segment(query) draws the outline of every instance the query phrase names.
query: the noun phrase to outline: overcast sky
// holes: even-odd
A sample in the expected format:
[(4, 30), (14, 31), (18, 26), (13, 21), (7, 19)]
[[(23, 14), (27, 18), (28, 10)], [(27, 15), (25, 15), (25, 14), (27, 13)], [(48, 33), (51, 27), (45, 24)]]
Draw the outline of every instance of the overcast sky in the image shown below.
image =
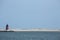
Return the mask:
[(0, 0), (0, 28), (4, 28), (6, 24), (10, 24), (8, 25), (12, 28), (43, 28), (56, 29), (60, 29), (60, 0)]

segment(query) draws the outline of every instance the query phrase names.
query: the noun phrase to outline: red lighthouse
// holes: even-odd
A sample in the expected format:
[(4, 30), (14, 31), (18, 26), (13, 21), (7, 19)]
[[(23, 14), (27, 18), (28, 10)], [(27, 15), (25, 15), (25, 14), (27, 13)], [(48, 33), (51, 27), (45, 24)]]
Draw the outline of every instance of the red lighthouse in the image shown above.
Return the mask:
[(9, 30), (9, 25), (7, 23), (6, 27), (6, 31)]

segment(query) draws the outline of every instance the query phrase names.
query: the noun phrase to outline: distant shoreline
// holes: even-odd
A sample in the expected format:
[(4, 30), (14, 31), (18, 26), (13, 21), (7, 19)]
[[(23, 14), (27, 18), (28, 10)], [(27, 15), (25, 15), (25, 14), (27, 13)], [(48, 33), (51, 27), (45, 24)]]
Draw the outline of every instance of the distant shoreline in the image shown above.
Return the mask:
[(60, 32), (59, 30), (0, 30), (0, 32)]

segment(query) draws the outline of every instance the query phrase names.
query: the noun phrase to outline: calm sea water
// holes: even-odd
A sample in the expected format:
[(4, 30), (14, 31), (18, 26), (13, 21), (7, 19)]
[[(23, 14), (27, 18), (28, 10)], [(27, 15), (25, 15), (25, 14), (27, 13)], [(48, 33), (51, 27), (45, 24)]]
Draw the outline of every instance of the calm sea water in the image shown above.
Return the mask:
[(60, 40), (60, 32), (0, 32), (0, 40)]

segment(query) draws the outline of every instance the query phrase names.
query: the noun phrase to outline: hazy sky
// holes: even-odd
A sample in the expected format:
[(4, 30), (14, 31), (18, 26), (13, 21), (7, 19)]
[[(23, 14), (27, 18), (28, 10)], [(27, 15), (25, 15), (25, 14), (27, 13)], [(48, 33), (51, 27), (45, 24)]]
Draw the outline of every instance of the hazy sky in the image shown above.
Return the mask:
[(55, 29), (58, 28), (56, 29), (60, 29), (60, 0), (0, 0), (0, 28), (4, 28), (6, 24), (10, 24), (8, 25), (12, 28), (48, 28), (53, 29), (51, 28)]

